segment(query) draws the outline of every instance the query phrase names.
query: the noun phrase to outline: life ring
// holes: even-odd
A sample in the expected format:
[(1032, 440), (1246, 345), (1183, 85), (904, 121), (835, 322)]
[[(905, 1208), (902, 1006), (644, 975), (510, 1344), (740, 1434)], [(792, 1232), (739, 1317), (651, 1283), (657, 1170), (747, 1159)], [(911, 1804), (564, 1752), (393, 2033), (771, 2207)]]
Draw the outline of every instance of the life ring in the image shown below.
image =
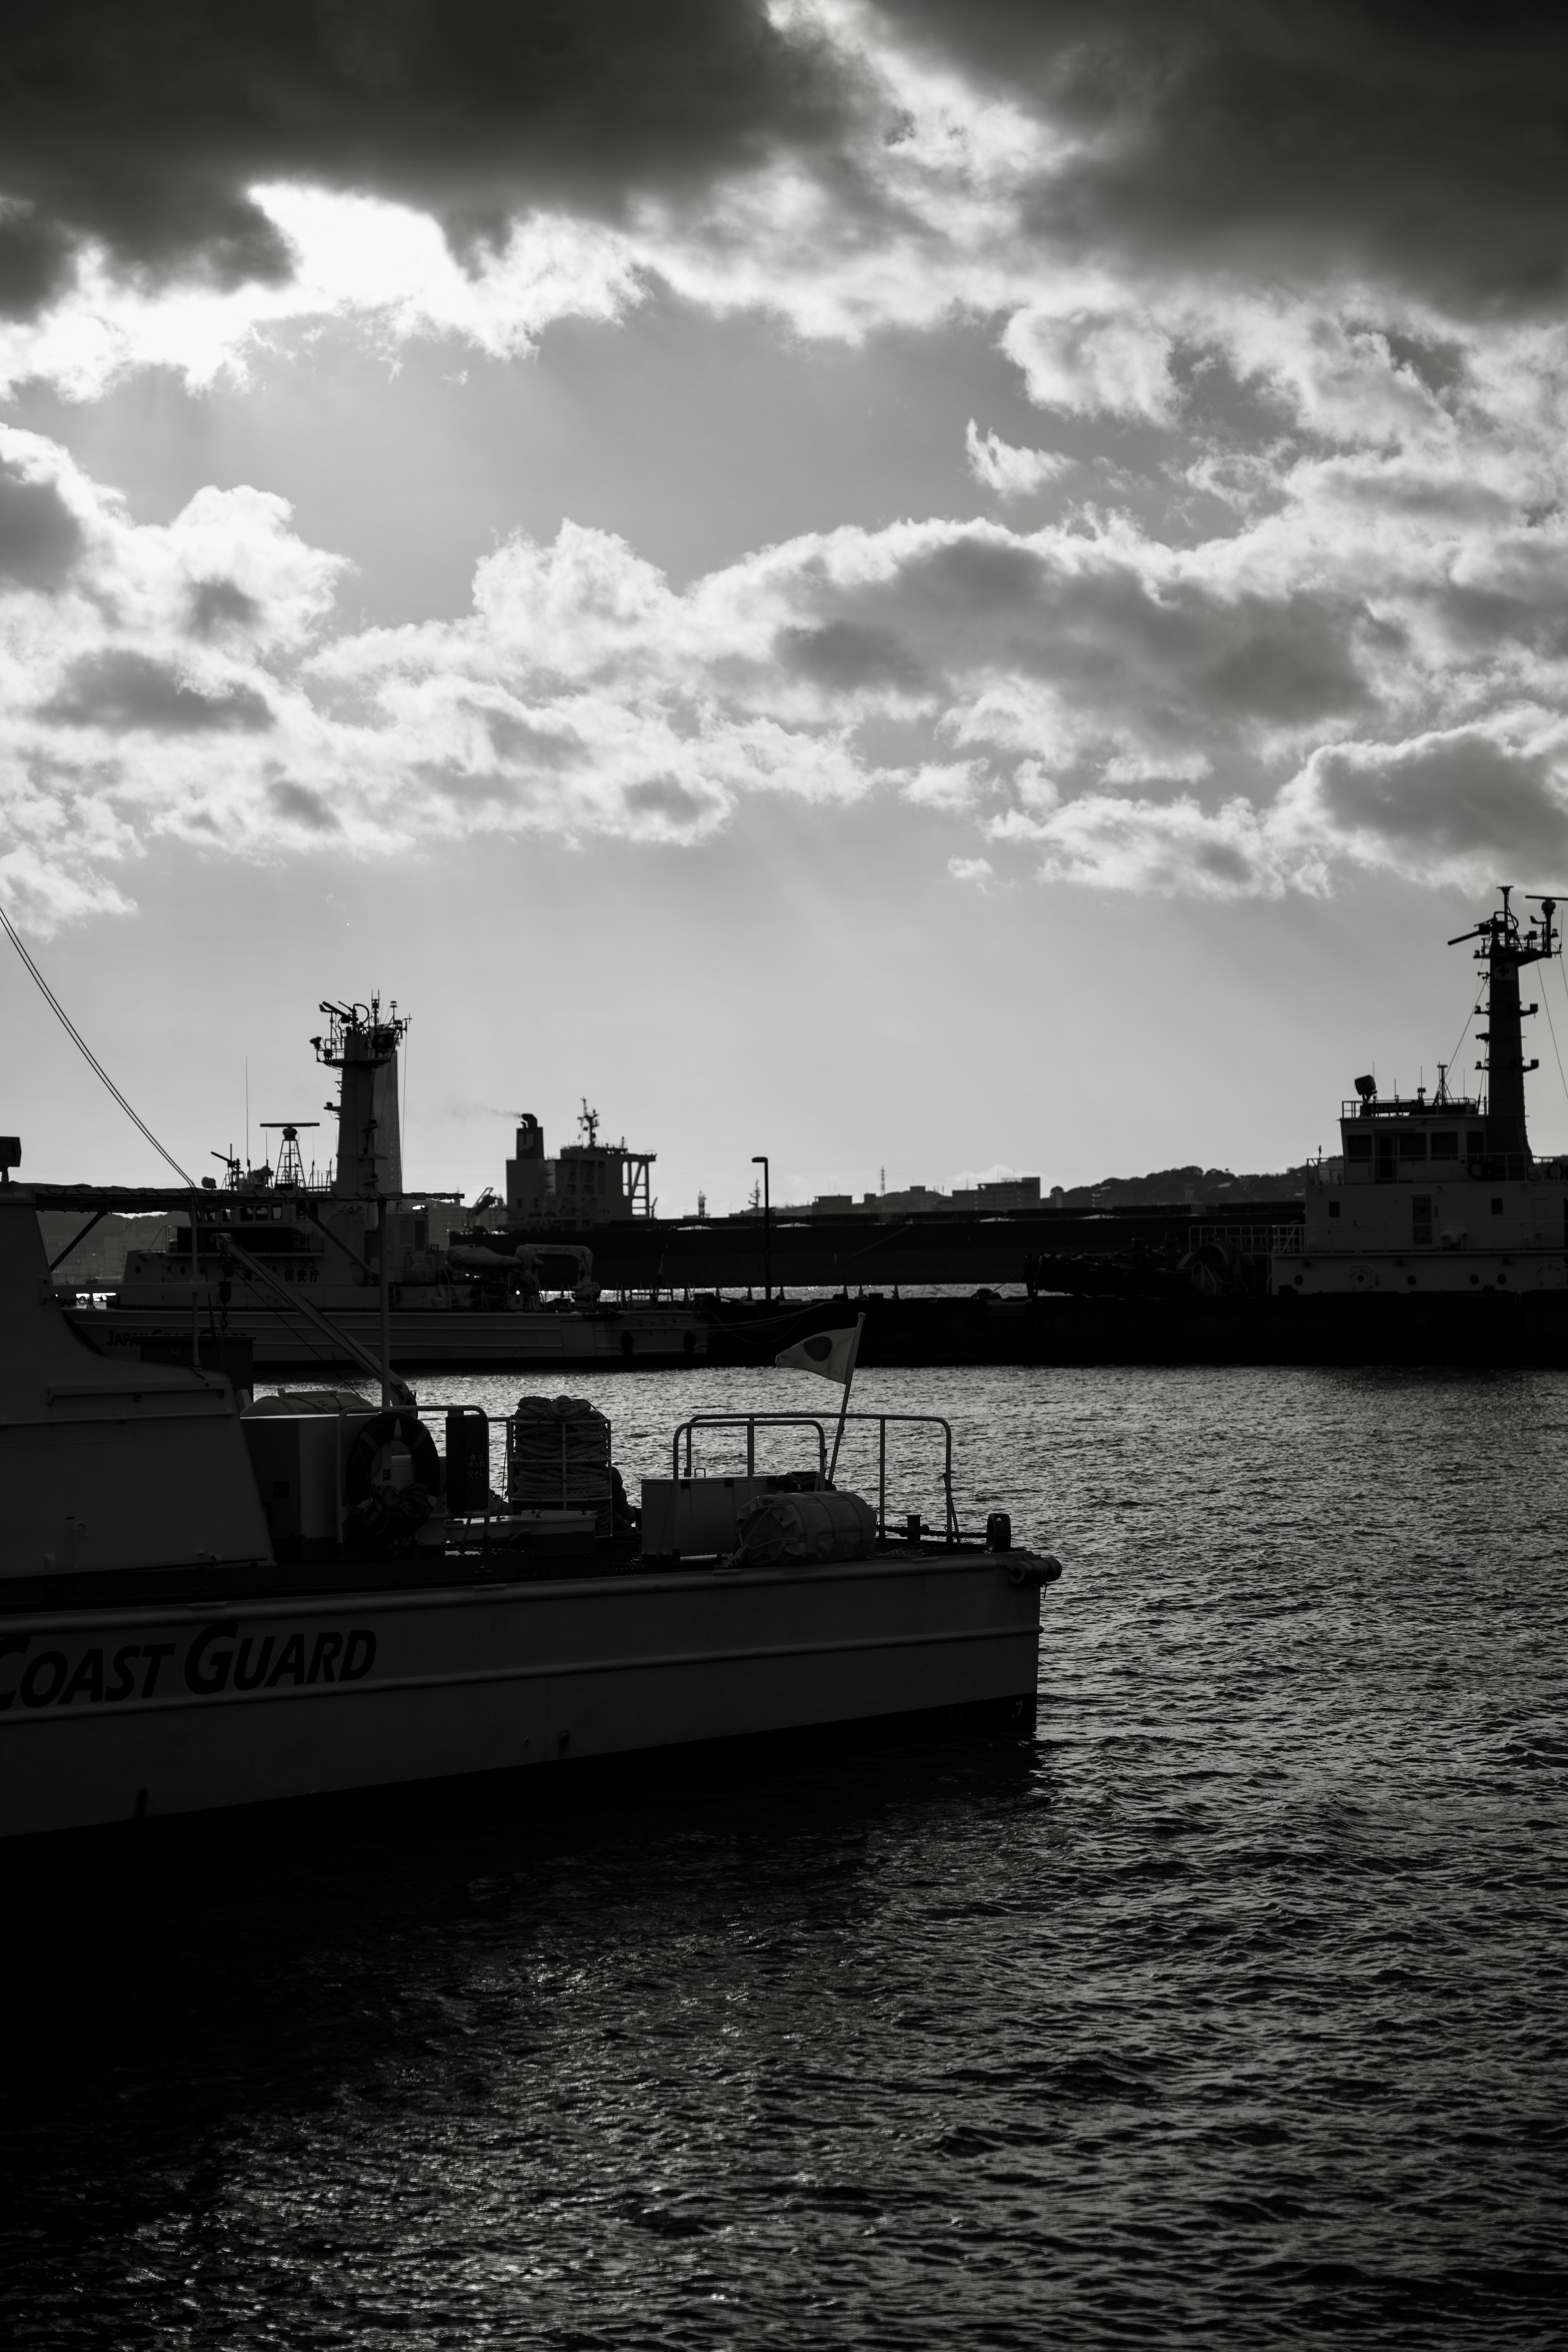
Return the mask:
[(374, 1465), (383, 1447), (398, 1439), (408, 1447), (413, 1462), (413, 1481), (433, 1497), (442, 1489), (441, 1464), (435, 1442), (415, 1411), (406, 1408), (382, 1412), (363, 1426), (350, 1444), (344, 1462), (343, 1486), (345, 1502), (351, 1508), (370, 1498)]

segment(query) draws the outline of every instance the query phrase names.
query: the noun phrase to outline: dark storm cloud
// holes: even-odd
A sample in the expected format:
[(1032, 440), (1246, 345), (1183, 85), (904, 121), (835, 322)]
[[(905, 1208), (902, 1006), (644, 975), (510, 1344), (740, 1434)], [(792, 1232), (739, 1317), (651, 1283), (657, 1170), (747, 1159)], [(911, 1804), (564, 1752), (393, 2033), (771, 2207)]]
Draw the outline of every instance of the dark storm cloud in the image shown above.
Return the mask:
[(0, 79), (0, 194), (12, 207), (0, 223), (0, 303), (18, 314), (35, 309), (57, 279), (68, 238), (100, 237), (123, 268), (199, 271), (219, 283), (287, 276), (289, 257), (245, 190), (271, 177), (307, 181), (410, 201), (437, 213), (458, 244), (499, 233), (512, 210), (542, 200), (612, 214), (629, 194), (696, 188), (721, 171), (762, 160), (777, 148), (833, 148), (857, 103), (854, 74), (820, 37), (773, 30), (759, 0), (256, 0), (247, 6), (193, 0), (33, 0), (7, 11)]
[(583, 749), (570, 735), (542, 729), (510, 710), (489, 707), (479, 713), (497, 759), (510, 767), (539, 768), (552, 772), (582, 763)]
[(116, 649), (89, 656), (73, 664), (63, 687), (41, 708), (40, 716), (58, 723), (102, 728), (114, 732), (145, 730), (173, 734), (220, 731), (253, 732), (271, 727), (273, 715), (265, 698), (252, 688), (235, 685), (214, 693), (200, 692), (159, 661), (135, 651)]
[(16, 201), (8, 212), (0, 212), (0, 317), (31, 315), (49, 299), (68, 273), (72, 249), (70, 238), (62, 225)]
[[(841, 587), (837, 599), (850, 609), (813, 630), (785, 629), (775, 642), (784, 668), (836, 692), (884, 688), (911, 692), (1002, 674), (1042, 682), (1106, 713), (1134, 710), (1196, 742), (1219, 723), (1289, 728), (1355, 714), (1370, 705), (1361, 650), (1378, 632), (1357, 600), (1324, 590), (1270, 594), (1190, 579), (1150, 577), (1132, 553), (1106, 548), (1091, 562), (1064, 559), (1074, 543), (1008, 541), (977, 529), (947, 530), (936, 543), (919, 547), (882, 580)], [(835, 647), (837, 659), (805, 664), (801, 650)], [(856, 665), (850, 649), (874, 648)]]
[(291, 780), (279, 778), (267, 786), (268, 797), (275, 810), (287, 821), (312, 832), (324, 833), (340, 830), (339, 821), (318, 791)]
[(1568, 12), (1519, 0), (877, 0), (881, 17), (898, 37), (914, 37), (1084, 141), (1083, 151), (1039, 191), (1037, 224), (1090, 249), (1110, 249), (1149, 263), (1314, 274), (1370, 273), (1474, 310), (1556, 307), (1568, 287)]
[(28, 480), (0, 462), (0, 580), (21, 587), (47, 589), (58, 587), (83, 549), (83, 536), (79, 524), (51, 483)]
[(812, 628), (785, 628), (775, 640), (777, 655), (785, 669), (835, 691), (888, 686), (917, 691), (923, 682), (921, 666), (889, 632), (840, 619)]
[(229, 578), (216, 577), (195, 583), (191, 591), (188, 625), (192, 635), (201, 638), (213, 637), (231, 627), (247, 628), (260, 617), (261, 608), (256, 600)]
[(673, 828), (691, 828), (715, 814), (717, 803), (715, 795), (700, 795), (677, 777), (665, 775), (647, 778), (627, 785), (621, 797), (632, 816), (664, 820)]
[(1346, 835), (1368, 834), (1423, 864), (1455, 864), (1486, 857), (1534, 859), (1551, 878), (1568, 866), (1568, 803), (1553, 779), (1552, 761), (1497, 741), (1479, 730), (1469, 729), (1384, 750), (1361, 745), (1318, 751), (1308, 768), (1311, 792), (1329, 829)]
[[(874, 82), (878, 49), (915, 44), (1037, 113), (1051, 127), (1026, 211), (1047, 247), (1151, 269), (1221, 269), (1270, 281), (1360, 277), (1434, 296), (1468, 313), (1554, 308), (1568, 290), (1568, 14), (1521, 0), (883, 0), (840, 42), (803, 21), (773, 26), (762, 0), (263, 0), (244, 7), (205, 0), (21, 0), (7, 12), (0, 85), (0, 312), (32, 313), (60, 283), (81, 238), (100, 238), (124, 271), (196, 274), (220, 285), (289, 276), (289, 252), (247, 190), (269, 179), (312, 183), (406, 201), (436, 215), (458, 249), (476, 249), (536, 203), (613, 219), (638, 194), (700, 195), (723, 174), (785, 153), (814, 163), (842, 215), (867, 224), (898, 210), (875, 159), (895, 117)], [(1416, 371), (1442, 370), (1442, 352), (1410, 347)]]

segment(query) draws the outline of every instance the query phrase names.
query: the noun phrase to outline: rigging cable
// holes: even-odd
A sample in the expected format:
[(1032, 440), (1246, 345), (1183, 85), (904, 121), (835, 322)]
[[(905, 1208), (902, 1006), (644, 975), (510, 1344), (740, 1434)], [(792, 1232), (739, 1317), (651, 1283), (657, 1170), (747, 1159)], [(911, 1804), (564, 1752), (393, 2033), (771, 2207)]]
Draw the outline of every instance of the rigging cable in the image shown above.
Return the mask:
[(1465, 1038), (1469, 1030), (1472, 1022), (1480, 1015), (1484, 1009), (1479, 1003), (1472, 1007), (1463, 1025), (1446, 1067), (1449, 1070), (1453, 1068), (1463, 1047)]
[[(1546, 1013), (1560, 1075), (1563, 1079), (1565, 1098), (1568, 1098), (1568, 1075), (1564, 1075), (1564, 1067), (1556, 1039), (1547, 992), (1549, 972), (1542, 983), (1542, 1003)], [(1568, 997), (1568, 972), (1563, 971), (1562, 956), (1560, 952), (1553, 960), (1558, 963), (1560, 977), (1566, 997)]]
[(1542, 1005), (1546, 1013), (1555, 1057), (1565, 1097), (1568, 1100), (1568, 1074), (1564, 1074), (1564, 1069), (1555, 1034), (1546, 984), (1543, 980), (1542, 992)]
[(45, 999), (97, 1076), (144, 1139), (193, 1192), (197, 1189), (196, 1182), (156, 1138), (110, 1076), (58, 999), (33, 958), (4, 907), (0, 905), (0, 924)]

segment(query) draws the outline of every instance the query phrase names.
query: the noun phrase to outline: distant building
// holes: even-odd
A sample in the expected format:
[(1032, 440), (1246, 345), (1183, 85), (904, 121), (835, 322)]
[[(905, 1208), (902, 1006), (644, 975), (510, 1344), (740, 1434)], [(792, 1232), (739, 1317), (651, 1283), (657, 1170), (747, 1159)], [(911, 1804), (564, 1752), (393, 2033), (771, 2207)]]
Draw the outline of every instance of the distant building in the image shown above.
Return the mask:
[(1036, 1176), (984, 1182), (973, 1190), (955, 1190), (949, 1197), (948, 1204), (953, 1209), (992, 1213), (999, 1212), (1037, 1210), (1041, 1204), (1041, 1180)]
[(848, 1193), (816, 1196), (811, 1204), (811, 1213), (818, 1216), (867, 1215), (890, 1216), (946, 1212), (992, 1213), (1007, 1211), (1038, 1209), (1041, 1198), (1041, 1184), (1037, 1176), (984, 1183), (974, 1188), (946, 1192), (918, 1183), (899, 1190), (865, 1192), (858, 1202)]

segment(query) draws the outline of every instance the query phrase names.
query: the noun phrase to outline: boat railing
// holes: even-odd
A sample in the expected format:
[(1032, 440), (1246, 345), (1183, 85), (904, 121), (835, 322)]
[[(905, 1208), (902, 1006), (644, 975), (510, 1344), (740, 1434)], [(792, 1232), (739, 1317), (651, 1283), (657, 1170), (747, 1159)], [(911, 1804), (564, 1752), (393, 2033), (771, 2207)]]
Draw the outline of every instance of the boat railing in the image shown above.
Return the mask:
[[(823, 1419), (811, 1415), (766, 1412), (738, 1414), (700, 1414), (677, 1428), (672, 1442), (672, 1475), (678, 1479), (693, 1475), (693, 1433), (700, 1429), (744, 1429), (746, 1435), (746, 1476), (756, 1475), (756, 1433), (761, 1428), (797, 1427), (814, 1429), (817, 1437), (819, 1482), (826, 1485), (827, 1471), (826, 1429)], [(954, 1540), (959, 1534), (952, 1484), (952, 1437), (951, 1424), (942, 1416), (915, 1413), (850, 1412), (842, 1416), (843, 1424), (876, 1425), (878, 1433), (878, 1534), (887, 1533), (888, 1432), (889, 1425), (935, 1428), (942, 1433), (942, 1465), (940, 1478), (943, 1496), (945, 1535)], [(831, 1416), (831, 1425), (837, 1430), (841, 1417)], [(685, 1472), (680, 1468), (683, 1441), (685, 1449)]]
[(1265, 1256), (1282, 1251), (1292, 1251), (1300, 1245), (1303, 1229), (1300, 1221), (1289, 1223), (1277, 1223), (1240, 1225), (1198, 1224), (1192, 1228), (1191, 1244), (1193, 1250), (1212, 1245), (1243, 1255)]
[(1489, 1181), (1561, 1181), (1568, 1172), (1568, 1159), (1518, 1152), (1473, 1154), (1441, 1158), (1429, 1153), (1420, 1157), (1402, 1151), (1379, 1169), (1368, 1156), (1356, 1160), (1357, 1175), (1342, 1169), (1315, 1180), (1321, 1187), (1338, 1189), (1344, 1184), (1401, 1183), (1413, 1185)]
[(1406, 1098), (1396, 1094), (1387, 1097), (1373, 1096), (1341, 1099), (1341, 1118), (1358, 1121), (1389, 1118), (1482, 1118), (1486, 1115), (1476, 1098), (1450, 1095), (1440, 1100), (1422, 1095)]

